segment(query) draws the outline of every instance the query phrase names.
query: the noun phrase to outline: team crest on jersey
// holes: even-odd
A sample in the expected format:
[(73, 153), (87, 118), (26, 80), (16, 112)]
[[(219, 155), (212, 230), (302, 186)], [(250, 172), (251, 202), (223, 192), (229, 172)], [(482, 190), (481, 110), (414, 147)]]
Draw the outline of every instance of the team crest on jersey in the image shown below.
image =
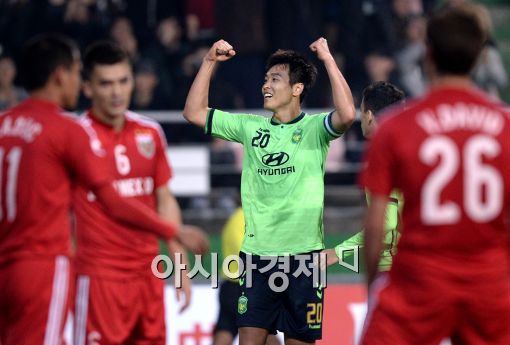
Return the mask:
[(299, 128), (295, 130), (292, 136), (292, 143), (296, 144), (300, 142), (302, 138), (303, 130), (300, 128)]
[(149, 159), (153, 157), (155, 153), (155, 148), (156, 150), (154, 138), (151, 131), (135, 131), (135, 140), (139, 153), (143, 156)]

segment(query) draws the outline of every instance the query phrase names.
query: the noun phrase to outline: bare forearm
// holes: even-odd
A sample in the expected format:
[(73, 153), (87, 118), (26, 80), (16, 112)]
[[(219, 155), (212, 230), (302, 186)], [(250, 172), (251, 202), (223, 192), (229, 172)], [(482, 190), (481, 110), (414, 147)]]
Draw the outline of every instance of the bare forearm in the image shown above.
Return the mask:
[(388, 197), (380, 195), (373, 195), (371, 202), (368, 208), (364, 222), (365, 228), (364, 236), (365, 248), (365, 255), (367, 270), (367, 277), (368, 285), (370, 286), (375, 278), (378, 270), (378, 265), (381, 252), (383, 248), (383, 241), (385, 232), (384, 228), (386, 208), (388, 201)]
[(324, 65), (327, 71), (331, 86), (335, 111), (333, 115), (333, 125), (335, 129), (342, 132), (348, 129), (354, 121), (355, 117), (355, 107), (351, 91), (345, 79), (337, 66), (333, 56), (324, 61)]
[(216, 62), (204, 58), (203, 62), (198, 72), (190, 89), (187, 97), (183, 114), (188, 121), (203, 128), (205, 125), (208, 109), (208, 103), (209, 87), (216, 63)]
[(383, 229), (374, 229), (370, 230), (367, 228), (365, 232), (365, 257), (367, 268), (367, 275), (368, 285), (370, 286), (373, 281), (374, 280), (378, 270), (378, 265), (380, 258), (381, 252), (383, 248)]
[(142, 203), (137, 201), (120, 197), (111, 185), (106, 185), (94, 191), (99, 201), (106, 209), (108, 213), (115, 219), (128, 224), (142, 231), (150, 232), (164, 239), (171, 239), (176, 237), (178, 232), (179, 227), (177, 224), (165, 221), (159, 217), (153, 210)]
[(171, 222), (181, 227), (182, 223), (182, 217), (180, 208), (175, 197), (170, 195), (165, 198), (160, 198), (158, 201), (158, 205), (157, 209), (158, 213), (162, 218)]

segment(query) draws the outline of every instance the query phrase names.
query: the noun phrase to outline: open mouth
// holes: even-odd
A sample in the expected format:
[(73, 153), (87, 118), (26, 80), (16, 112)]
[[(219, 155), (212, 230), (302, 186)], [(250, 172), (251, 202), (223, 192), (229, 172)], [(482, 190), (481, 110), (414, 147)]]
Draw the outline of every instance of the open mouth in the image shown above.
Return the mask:
[(264, 98), (265, 99), (269, 99), (273, 97), (274, 96), (270, 93), (265, 93), (263, 94)]

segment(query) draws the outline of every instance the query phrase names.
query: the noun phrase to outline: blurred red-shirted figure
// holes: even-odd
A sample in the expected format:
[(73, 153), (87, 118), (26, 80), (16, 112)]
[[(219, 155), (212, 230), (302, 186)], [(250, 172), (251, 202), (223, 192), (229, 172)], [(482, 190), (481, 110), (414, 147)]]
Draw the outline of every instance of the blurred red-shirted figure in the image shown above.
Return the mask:
[[(453, 344), (510, 344), (510, 267), (509, 234), (505, 224), (510, 204), (510, 115), (470, 83), (469, 74), (485, 42), (486, 34), (481, 27), (478, 8), (472, 4), (453, 8), (444, 7), (430, 18), (427, 30), (427, 67), (431, 77), (431, 89), (425, 97), (389, 115), (379, 128), (370, 145), (361, 179), (362, 183), (373, 196), (366, 219), (366, 251), (370, 293), (377, 293), (375, 310), (368, 318), (362, 344), (439, 344), (443, 338), (450, 337)], [(402, 235), (389, 277), (374, 279), (382, 243), (384, 215), (389, 193), (396, 188), (402, 190), (404, 201)]]
[[(79, 183), (73, 194), (73, 201), (76, 219), (77, 250), (76, 254), (77, 288), (75, 307), (75, 345), (87, 345), (92, 339), (99, 344), (141, 344), (162, 345), (166, 344), (164, 297), (164, 281), (157, 278), (152, 274), (151, 263), (154, 257), (159, 254), (158, 236), (139, 227), (120, 222), (113, 218), (96, 199), (89, 186)], [(181, 224), (181, 215), (178, 203), (167, 186), (172, 174), (166, 154), (167, 145), (161, 126), (152, 120), (127, 110), (133, 89), (133, 75), (128, 55), (121, 47), (111, 41), (98, 41), (88, 47), (84, 56), (85, 93), (91, 100), (91, 109), (80, 119), (100, 142), (107, 155), (106, 163), (114, 178), (114, 185), (122, 198), (136, 200), (156, 211), (164, 218), (176, 224)], [(177, 289), (178, 297), (183, 296), (183, 307), (190, 302), (190, 280), (184, 274), (182, 289)], [(173, 240), (169, 245), (170, 252), (184, 253), (183, 249)], [(187, 226), (187, 231), (200, 231)]]
[(172, 224), (160, 219), (155, 212), (141, 203), (125, 200), (117, 194), (111, 182), (111, 177), (104, 162), (104, 153), (97, 139), (89, 136), (87, 129), (79, 124), (76, 119), (64, 113), (60, 108), (74, 108), (79, 93), (81, 65), (79, 51), (74, 42), (63, 36), (51, 34), (39, 36), (29, 41), (24, 49), (21, 67), (26, 88), (32, 94), (28, 100), (2, 114), (0, 118), (0, 308), (0, 344), (5, 345), (17, 344), (36, 345), (61, 344), (70, 287), (70, 225), (69, 216), (72, 185), (78, 181), (86, 184), (114, 217), (154, 232), (165, 238), (178, 237), (186, 246), (201, 246), (200, 240), (182, 231)]

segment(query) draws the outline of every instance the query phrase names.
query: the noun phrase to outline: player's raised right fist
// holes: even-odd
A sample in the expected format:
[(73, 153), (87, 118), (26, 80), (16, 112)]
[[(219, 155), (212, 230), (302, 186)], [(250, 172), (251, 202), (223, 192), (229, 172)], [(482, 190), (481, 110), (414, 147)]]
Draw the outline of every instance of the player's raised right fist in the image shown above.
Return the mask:
[(213, 61), (225, 61), (233, 57), (236, 53), (232, 46), (226, 41), (221, 39), (214, 43), (205, 57), (206, 60)]

